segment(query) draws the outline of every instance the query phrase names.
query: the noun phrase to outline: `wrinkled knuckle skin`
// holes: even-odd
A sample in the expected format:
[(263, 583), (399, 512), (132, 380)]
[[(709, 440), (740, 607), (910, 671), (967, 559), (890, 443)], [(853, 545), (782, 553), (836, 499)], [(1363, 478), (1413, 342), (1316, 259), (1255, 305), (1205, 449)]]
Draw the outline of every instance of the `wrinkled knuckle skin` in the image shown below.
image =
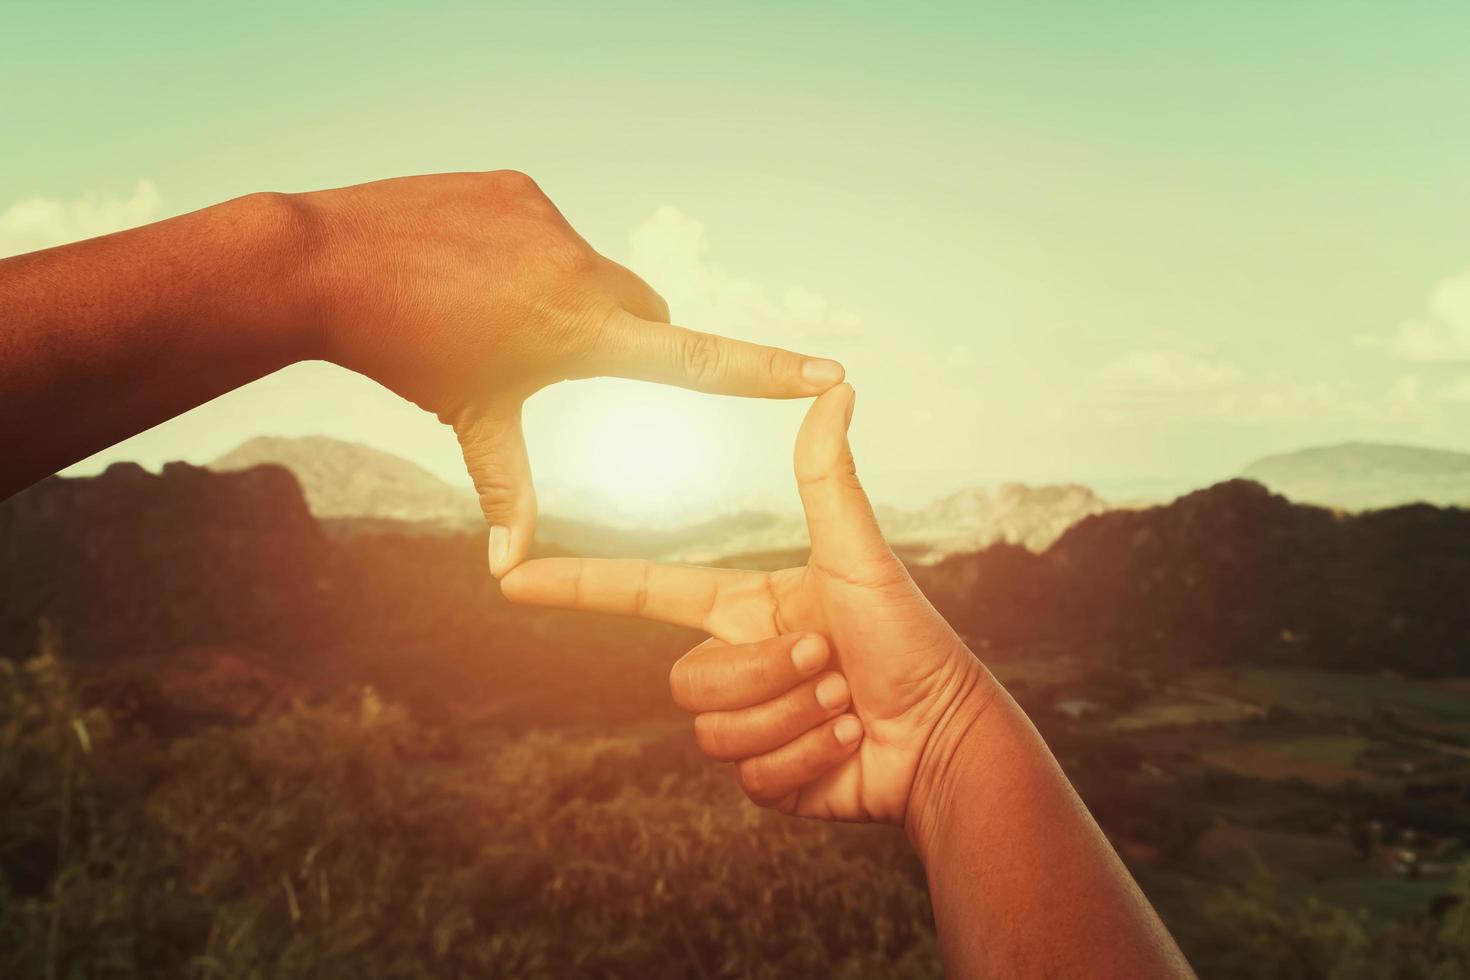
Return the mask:
[(700, 384), (709, 384), (720, 376), (723, 358), (723, 354), (720, 344), (710, 335), (692, 332), (683, 339), (681, 354), (683, 370), (686, 376), (693, 381)]
[(596, 253), (582, 241), (572, 236), (561, 234), (550, 234), (541, 244), (539, 260), (544, 264), (567, 273), (585, 275), (592, 273), (596, 267)]
[(763, 656), (755, 662), (755, 681), (762, 691), (769, 691), (784, 683), (786, 679), (769, 656)]
[(764, 356), (764, 371), (767, 378), (775, 379), (782, 378), (785, 373), (782, 369), (785, 365), (785, 360), (782, 351), (773, 348), (768, 350)]
[(722, 751), (723, 738), (722, 727), (718, 719), (706, 714), (696, 715), (694, 723), (694, 731), (696, 742), (702, 752), (711, 759), (722, 760), (728, 758), (727, 754)]
[(479, 461), (469, 469), (483, 515), (489, 520), (507, 516), (519, 499), (520, 487), (509, 475), (505, 468), (498, 465), (495, 457), (491, 457), (486, 461)]

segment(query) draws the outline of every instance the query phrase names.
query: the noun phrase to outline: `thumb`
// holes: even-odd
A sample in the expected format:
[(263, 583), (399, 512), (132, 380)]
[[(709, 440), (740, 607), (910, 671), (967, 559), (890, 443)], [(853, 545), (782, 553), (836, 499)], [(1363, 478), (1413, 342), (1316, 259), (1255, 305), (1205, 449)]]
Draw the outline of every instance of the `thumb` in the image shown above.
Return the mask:
[(488, 557), (491, 572), (497, 579), (524, 560), (529, 550), (536, 524), (536, 501), (521, 423), (521, 404), (517, 402), (495, 404), (467, 411), (454, 424), (467, 468), (476, 490), (483, 515), (490, 526)]
[(795, 452), (795, 473), (809, 531), (814, 562), (839, 577), (862, 584), (880, 584), (893, 579), (895, 572), (906, 574), (883, 537), (868, 498), (859, 481), (847, 437), (855, 396), (852, 387), (844, 382), (815, 399), (798, 433)]

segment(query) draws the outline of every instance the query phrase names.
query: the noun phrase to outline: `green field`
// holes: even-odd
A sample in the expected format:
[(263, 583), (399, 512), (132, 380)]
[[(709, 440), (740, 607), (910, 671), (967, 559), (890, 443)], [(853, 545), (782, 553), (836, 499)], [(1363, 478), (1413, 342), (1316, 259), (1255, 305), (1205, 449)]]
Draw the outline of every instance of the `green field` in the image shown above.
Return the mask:
[(1370, 775), (1355, 768), (1356, 761), (1374, 743), (1367, 738), (1351, 735), (1292, 735), (1281, 737), (1238, 737), (1202, 753), (1203, 760), (1241, 774), (1272, 782), (1296, 778), (1318, 786), (1337, 786), (1354, 779), (1367, 780)]
[(1248, 667), (1225, 672), (1213, 672), (1199, 676), (1203, 683), (1239, 697), (1265, 705), (1314, 716), (1370, 720), (1386, 709), (1409, 722), (1470, 724), (1470, 698), (1451, 685), (1423, 683), (1393, 676), (1349, 673), (1302, 668), (1270, 668)]

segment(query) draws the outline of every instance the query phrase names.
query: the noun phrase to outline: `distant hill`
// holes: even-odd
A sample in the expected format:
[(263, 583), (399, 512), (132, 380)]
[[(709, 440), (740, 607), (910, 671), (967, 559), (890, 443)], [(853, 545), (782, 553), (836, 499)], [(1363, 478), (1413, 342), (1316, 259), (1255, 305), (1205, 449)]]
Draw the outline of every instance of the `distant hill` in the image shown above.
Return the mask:
[(954, 553), (975, 551), (996, 543), (1018, 544), (1032, 551), (1044, 551), (1081, 519), (1110, 510), (1110, 505), (1086, 486), (1071, 484), (1032, 486), (1007, 482), (992, 488), (971, 488), (951, 494), (915, 511), (880, 511), (879, 519), (892, 544), (926, 548), (932, 560)]
[[(365, 445), (318, 436), (254, 438), (209, 464), (210, 469), (226, 473), (269, 463), (290, 469), (301, 483), (310, 510), (334, 531), (349, 533), (402, 531), (405, 521), (420, 531), (477, 531), (483, 522), (472, 492), (449, 484), (408, 460)], [(930, 561), (1003, 541), (1042, 551), (1081, 518), (1107, 510), (1109, 505), (1089, 489), (1078, 485), (1031, 486), (1004, 483), (994, 488), (967, 488), (912, 511), (880, 506), (879, 519), (890, 541), (915, 561)], [(802, 514), (749, 510), (719, 515), (675, 530), (607, 526), (543, 512), (539, 517), (538, 542), (551, 550), (582, 555), (640, 557), (670, 561), (706, 562), (737, 555), (803, 550), (807, 545), (807, 532)]]
[(222, 474), (174, 462), (155, 475), (132, 463), (118, 463), (90, 479), (52, 477), (0, 503), (0, 646), (13, 655), (34, 651), (41, 621), (50, 622), (68, 656), (85, 659), (170, 653), (190, 645), (242, 644), (261, 649), (294, 649), (317, 638), (332, 604), (332, 549), (305, 505), (300, 486), (290, 472), (279, 466), (257, 466), (245, 472)]
[[(127, 674), (128, 697), (155, 719), (159, 709), (247, 716), (265, 702), (305, 690), (330, 691), (355, 683), (368, 683), (434, 718), (521, 718), (522, 724), (580, 717), (639, 719), (669, 714), (666, 673), (674, 658), (699, 639), (692, 632), (631, 620), (509, 607), (487, 572), (484, 531), (420, 533), (418, 527), (385, 520), (378, 533), (332, 537), (307, 509), (302, 489), (290, 471), (275, 464), (222, 473), (170, 462), (157, 475), (131, 463), (117, 463), (95, 478), (52, 477), (0, 502), (0, 658), (24, 659), (49, 645), (68, 661)], [(215, 696), (242, 687), (239, 698)], [(587, 690), (617, 695), (589, 699)]]
[[(667, 667), (698, 635), (637, 621), (507, 606), (485, 569), (483, 530), (426, 534), (390, 521), (377, 533), (337, 537), (324, 534), (290, 472), (276, 465), (223, 474), (172, 463), (157, 475), (120, 463), (94, 479), (51, 478), (0, 503), (0, 657), (26, 657), (49, 627), (67, 658), (115, 663), (209, 651), (207, 678), (238, 675), (241, 662), (310, 675), (313, 684), (365, 681), (436, 716), (545, 718), (550, 691), (565, 717), (636, 717), (665, 709)], [(1294, 503), (1239, 479), (1188, 495), (1166, 506), (1085, 516), (1042, 553), (1005, 541), (913, 569), (926, 593), (983, 656), (1045, 648), (1148, 665), (1165, 672), (1200, 664), (1273, 664), (1454, 676), (1470, 670), (1470, 511), (1417, 505), (1352, 516)], [(768, 556), (770, 563), (788, 564), (805, 556), (801, 550)], [(936, 510), (971, 508), (974, 502), (961, 497)]]
[(1260, 459), (1247, 466), (1242, 475), (1296, 501), (1349, 510), (1366, 510), (1420, 502), (1443, 506), (1470, 507), (1470, 454), (1400, 445), (1352, 442), (1334, 446), (1316, 447)]
[(1465, 673), (1470, 664), (1470, 511), (1413, 505), (1350, 516), (1292, 502), (1251, 481), (1233, 480), (1189, 494), (1165, 506), (1113, 511), (1083, 519), (1042, 555), (1003, 544), (914, 571), (925, 591), (967, 637), (982, 646), (1015, 647), (1055, 644), (1110, 653), (1170, 670), (1184, 664), (1247, 663), (1395, 671), (1427, 675)]
[(311, 512), (319, 518), (357, 518), (477, 526), (482, 520), (475, 496), (468, 488), (456, 488), (409, 460), (362, 444), (318, 436), (292, 437), (256, 437), (208, 464), (209, 469), (219, 472), (238, 471), (265, 464), (284, 466), (298, 477)]
[[(1034, 551), (1044, 550), (1080, 519), (1108, 510), (1110, 505), (1086, 487), (1075, 485), (1031, 486), (1006, 482), (993, 488), (966, 488), (914, 510), (877, 506), (877, 517), (889, 542), (910, 560), (925, 563), (999, 543), (1017, 544)], [(794, 551), (807, 547), (807, 531), (802, 515), (749, 512), (713, 520), (679, 537), (687, 539), (671, 548), (664, 557), (679, 561), (707, 562), (738, 555)]]

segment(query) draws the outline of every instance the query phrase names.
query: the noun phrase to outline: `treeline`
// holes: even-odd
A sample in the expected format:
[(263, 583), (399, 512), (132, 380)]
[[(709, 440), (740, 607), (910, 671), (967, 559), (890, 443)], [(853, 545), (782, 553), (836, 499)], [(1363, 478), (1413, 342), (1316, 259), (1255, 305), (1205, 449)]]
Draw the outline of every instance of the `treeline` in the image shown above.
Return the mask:
[(1470, 672), (1470, 511), (1418, 505), (1354, 515), (1294, 504), (1253, 482), (1233, 480), (1183, 497), (1166, 506), (1111, 512), (1083, 519), (1042, 555), (1005, 545), (950, 559), (920, 574), (940, 607), (973, 641), (999, 647), (1063, 644), (1163, 665), (1238, 663), (1280, 664), (1439, 675)]
[[(330, 535), (311, 517), (292, 474), (276, 466), (220, 475), (177, 463), (157, 477), (129, 465), (86, 480), (52, 479), (0, 505), (0, 649), (35, 650), (40, 622), (49, 621), (68, 660), (117, 662), (197, 648), (224, 648), (336, 682), (370, 682), (410, 700), (493, 691), (513, 699), (527, 683), (614, 692), (598, 709), (659, 710), (666, 664), (698, 637), (637, 622), (507, 607), (485, 570), (483, 535), (394, 533)], [(1083, 519), (1042, 555), (1004, 544), (914, 571), (940, 609), (980, 649), (1063, 645), (1089, 657), (1114, 657), (1162, 666), (1256, 663), (1439, 675), (1470, 672), (1470, 511), (1418, 505), (1352, 516), (1292, 503), (1249, 481), (1230, 481), (1155, 508), (1115, 511)]]

